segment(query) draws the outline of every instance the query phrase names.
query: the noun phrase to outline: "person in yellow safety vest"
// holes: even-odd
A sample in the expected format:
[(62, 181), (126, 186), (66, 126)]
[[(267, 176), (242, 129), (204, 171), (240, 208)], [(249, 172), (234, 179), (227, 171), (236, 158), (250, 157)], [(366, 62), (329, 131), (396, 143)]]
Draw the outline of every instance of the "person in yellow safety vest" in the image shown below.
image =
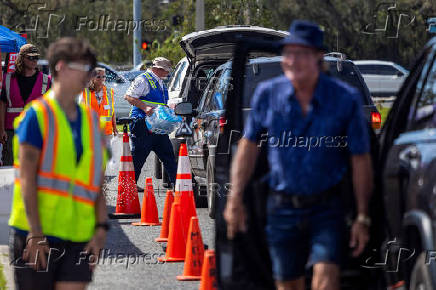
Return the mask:
[(101, 67), (96, 67), (93, 72), (89, 87), (84, 89), (81, 96), (80, 95), (79, 101), (89, 106), (98, 113), (100, 117), (100, 121), (103, 125), (105, 135), (110, 135), (112, 134), (116, 136), (118, 133), (116, 125), (115, 113), (114, 108), (114, 91), (112, 88), (108, 88), (103, 84), (106, 78), (105, 69)]
[(84, 289), (92, 279), (92, 273), (100, 252), (104, 245), (108, 228), (106, 203), (101, 188), (105, 166), (108, 158), (97, 114), (91, 109), (76, 103), (76, 97), (83, 89), (89, 81), (91, 73), (96, 64), (96, 57), (88, 42), (69, 37), (60, 39), (51, 45), (48, 50), (49, 66), (54, 78), (52, 89), (41, 98), (30, 103), (14, 122), (15, 131), (14, 142), (14, 165), (16, 173), (11, 213), (9, 223), (11, 228), (9, 241), (11, 265), (15, 272), (15, 286), (16, 290), (27, 289)]

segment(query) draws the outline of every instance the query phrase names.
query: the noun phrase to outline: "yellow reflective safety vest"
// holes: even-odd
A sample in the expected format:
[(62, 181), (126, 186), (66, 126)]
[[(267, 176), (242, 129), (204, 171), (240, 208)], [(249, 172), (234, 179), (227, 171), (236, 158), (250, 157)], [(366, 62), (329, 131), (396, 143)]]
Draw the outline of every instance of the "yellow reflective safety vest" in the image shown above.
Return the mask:
[[(95, 210), (95, 201), (100, 192), (102, 177), (107, 159), (107, 154), (99, 124), (99, 119), (96, 113), (83, 105), (79, 105), (81, 112), (81, 132), (83, 151), (80, 161), (76, 163), (76, 151), (70, 124), (64, 112), (50, 90), (41, 98), (30, 103), (31, 107), (35, 110), (43, 141), (37, 174), (37, 195), (39, 216), (43, 234), (74, 242), (86, 242), (92, 238), (96, 221)], [(25, 207), (22, 196), (19, 175), (19, 144), (17, 135), (14, 135), (14, 165), (16, 174), (11, 215), (9, 221), (9, 225), (22, 230), (29, 230)], [(15, 121), (14, 127), (17, 129), (27, 110), (25, 110)]]

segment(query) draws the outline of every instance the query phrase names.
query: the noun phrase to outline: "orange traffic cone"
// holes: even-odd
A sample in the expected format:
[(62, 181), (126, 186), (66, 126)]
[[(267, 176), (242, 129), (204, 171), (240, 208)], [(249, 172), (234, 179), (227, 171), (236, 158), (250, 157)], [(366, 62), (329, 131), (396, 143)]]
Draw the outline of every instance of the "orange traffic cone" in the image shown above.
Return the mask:
[(146, 178), (146, 188), (144, 192), (142, 208), (141, 213), (141, 221), (132, 223), (132, 225), (137, 226), (152, 226), (161, 225), (160, 221), (159, 223), (158, 212), (154, 192), (152, 181), (152, 178)]
[(185, 261), (183, 275), (177, 277), (178, 280), (185, 281), (200, 280), (201, 276), (202, 264), (204, 256), (204, 247), (200, 230), (197, 217), (192, 217), (191, 220), (188, 235), (187, 241)]
[(191, 217), (197, 217), (195, 202), (193, 192), (191, 169), (190, 161), (188, 156), (186, 144), (182, 143), (180, 147), (179, 154), (178, 167), (176, 179), (175, 190), (175, 202), (180, 202), (181, 206), (182, 213), (182, 217), (184, 229), (187, 234)]
[(123, 153), (120, 160), (120, 167), (118, 179), (118, 193), (117, 200), (116, 209), (115, 213), (108, 214), (111, 219), (129, 218), (127, 219), (136, 218), (140, 218), (140, 207), (137, 189), (135, 179), (135, 174), (133, 164), (132, 156), (130, 150), (129, 141), (129, 137), (127, 131), (127, 126), (124, 126), (123, 141)]
[(186, 244), (186, 239), (184, 231), (182, 224), (181, 213), (181, 207), (179, 203), (173, 203), (172, 205), (170, 223), (169, 235), (166, 253), (165, 257), (158, 258), (158, 261), (165, 262), (180, 262), (184, 261), (185, 256)]
[(169, 226), (171, 214), (171, 208), (174, 201), (174, 198), (171, 190), (167, 190), (167, 193), (164, 206), (163, 217), (162, 227), (161, 230), (160, 237), (155, 239), (156, 242), (168, 242)]
[(206, 250), (204, 254), (204, 258), (201, 275), (201, 280), (199, 289), (202, 290), (208, 290), (217, 289), (216, 280), (216, 274), (215, 255), (215, 251), (213, 250)]

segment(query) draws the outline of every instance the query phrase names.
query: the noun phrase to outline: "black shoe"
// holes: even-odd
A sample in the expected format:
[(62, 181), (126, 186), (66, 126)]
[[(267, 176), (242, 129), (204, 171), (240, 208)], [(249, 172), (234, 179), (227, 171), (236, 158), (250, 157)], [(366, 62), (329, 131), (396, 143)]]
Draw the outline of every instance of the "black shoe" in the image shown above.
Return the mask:
[(140, 192), (144, 192), (144, 189), (138, 186), (137, 187), (137, 191)]

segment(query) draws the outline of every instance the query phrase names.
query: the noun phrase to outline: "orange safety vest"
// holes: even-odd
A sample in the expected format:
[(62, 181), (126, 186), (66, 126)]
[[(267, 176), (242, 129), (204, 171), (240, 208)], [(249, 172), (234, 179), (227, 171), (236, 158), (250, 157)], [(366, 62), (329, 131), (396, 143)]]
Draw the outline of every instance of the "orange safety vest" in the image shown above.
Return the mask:
[(92, 91), (87, 88), (84, 89), (82, 93), (82, 101), (84, 104), (89, 106), (99, 114), (100, 120), (104, 127), (104, 134), (108, 135), (112, 134), (113, 130), (112, 117), (114, 113), (114, 92), (112, 88), (108, 90), (106, 86), (103, 86), (103, 95), (102, 100), (99, 105), (96, 96), (95, 91)]

